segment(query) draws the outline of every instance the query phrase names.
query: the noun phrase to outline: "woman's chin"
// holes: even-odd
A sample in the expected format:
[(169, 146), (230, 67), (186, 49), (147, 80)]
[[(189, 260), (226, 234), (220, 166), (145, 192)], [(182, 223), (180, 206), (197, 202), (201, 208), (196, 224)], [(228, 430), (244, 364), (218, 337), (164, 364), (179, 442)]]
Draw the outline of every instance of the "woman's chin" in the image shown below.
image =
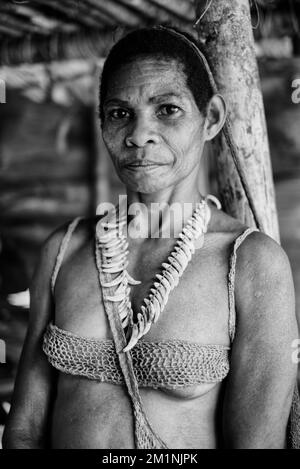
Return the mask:
[(163, 187), (162, 185), (154, 184), (156, 185), (138, 184), (130, 184), (127, 182), (126, 184), (124, 181), (124, 183), (127, 188), (128, 189), (133, 192), (137, 192), (145, 194), (149, 194), (156, 193), (160, 191), (166, 187), (164, 183)]
[(157, 177), (151, 178), (148, 177), (135, 179), (134, 177), (128, 178), (126, 174), (126, 177), (122, 177), (120, 178), (126, 187), (131, 191), (147, 194), (155, 193), (164, 189), (169, 185), (166, 180), (166, 178)]

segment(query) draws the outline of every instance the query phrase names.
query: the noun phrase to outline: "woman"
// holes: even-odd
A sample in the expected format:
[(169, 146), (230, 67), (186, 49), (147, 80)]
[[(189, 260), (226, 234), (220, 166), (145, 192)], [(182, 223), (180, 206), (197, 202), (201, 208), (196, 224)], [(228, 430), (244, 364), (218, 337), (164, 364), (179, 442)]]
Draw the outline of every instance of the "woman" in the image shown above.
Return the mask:
[[(123, 230), (133, 222), (120, 206), (117, 220), (111, 215), (93, 220), (75, 220), (70, 226), (59, 229), (46, 242), (31, 288), (31, 318), (19, 370), (10, 417), (3, 437), (6, 448), (143, 448), (284, 448), (297, 368), (291, 358), (291, 343), (297, 336), (293, 284), (289, 262), (285, 253), (271, 238), (242, 224), (218, 209), (212, 201), (199, 193), (197, 186), (199, 166), (205, 142), (212, 140), (222, 129), (226, 116), (224, 100), (212, 88), (205, 68), (193, 41), (182, 34), (166, 28), (151, 28), (132, 32), (116, 44), (105, 63), (100, 90), (100, 113), (103, 137), (117, 172), (126, 187), (128, 213), (136, 202), (147, 210), (140, 210), (138, 219), (125, 236)], [(182, 208), (173, 222), (170, 237), (156, 235), (172, 222), (168, 216), (154, 217), (155, 203)], [(137, 237), (138, 228), (145, 228)]]

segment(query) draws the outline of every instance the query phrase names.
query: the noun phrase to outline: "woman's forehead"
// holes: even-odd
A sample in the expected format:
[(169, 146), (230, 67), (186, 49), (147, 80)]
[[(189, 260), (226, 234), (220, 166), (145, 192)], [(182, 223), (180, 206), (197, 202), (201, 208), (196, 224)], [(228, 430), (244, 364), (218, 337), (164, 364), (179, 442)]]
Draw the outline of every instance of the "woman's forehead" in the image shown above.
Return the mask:
[(182, 66), (176, 59), (164, 60), (150, 57), (148, 58), (138, 59), (120, 66), (110, 77), (105, 101), (116, 98), (120, 99), (126, 95), (137, 94), (148, 98), (165, 94), (172, 94), (184, 97), (191, 97), (191, 93), (186, 83), (187, 79)]

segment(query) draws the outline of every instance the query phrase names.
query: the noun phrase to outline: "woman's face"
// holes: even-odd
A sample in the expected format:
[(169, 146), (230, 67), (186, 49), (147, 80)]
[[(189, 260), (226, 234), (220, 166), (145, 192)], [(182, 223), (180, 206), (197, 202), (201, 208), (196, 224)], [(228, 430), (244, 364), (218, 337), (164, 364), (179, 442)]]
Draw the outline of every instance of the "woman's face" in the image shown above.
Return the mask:
[(197, 106), (190, 90), (186, 84), (186, 77), (180, 64), (174, 60), (161, 60), (150, 57), (136, 60), (121, 67), (111, 78), (103, 106), (104, 110), (103, 137), (117, 172), (122, 181), (130, 190), (143, 193), (153, 193), (176, 184), (190, 174), (193, 170), (197, 170), (203, 149), (204, 141), (203, 131), (204, 119)]

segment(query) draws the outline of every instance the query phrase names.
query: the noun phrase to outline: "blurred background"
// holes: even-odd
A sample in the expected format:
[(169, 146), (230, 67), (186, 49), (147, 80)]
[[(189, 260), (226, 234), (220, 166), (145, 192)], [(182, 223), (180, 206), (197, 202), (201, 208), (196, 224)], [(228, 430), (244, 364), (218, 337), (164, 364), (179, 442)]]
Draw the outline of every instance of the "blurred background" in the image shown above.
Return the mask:
[[(110, 47), (126, 30), (145, 25), (170, 24), (195, 34), (193, 27), (195, 20), (194, 6), (192, 0), (81, 0), (52, 0), (16, 1), (0, 0), (0, 340), (0, 427), (4, 425), (14, 381), (17, 366), (27, 326), (29, 299), (28, 286), (43, 242), (52, 231), (61, 224), (78, 216), (93, 216), (100, 201), (117, 201), (118, 195), (125, 192), (114, 172), (101, 138), (97, 109), (99, 76), (104, 59)], [(282, 244), (290, 259), (293, 271), (297, 298), (297, 313), (300, 318), (300, 90), (300, 42), (300, 0), (258, 0), (252, 3), (252, 22), (268, 129)], [(211, 187), (215, 185), (215, 168), (211, 164), (208, 169)]]

